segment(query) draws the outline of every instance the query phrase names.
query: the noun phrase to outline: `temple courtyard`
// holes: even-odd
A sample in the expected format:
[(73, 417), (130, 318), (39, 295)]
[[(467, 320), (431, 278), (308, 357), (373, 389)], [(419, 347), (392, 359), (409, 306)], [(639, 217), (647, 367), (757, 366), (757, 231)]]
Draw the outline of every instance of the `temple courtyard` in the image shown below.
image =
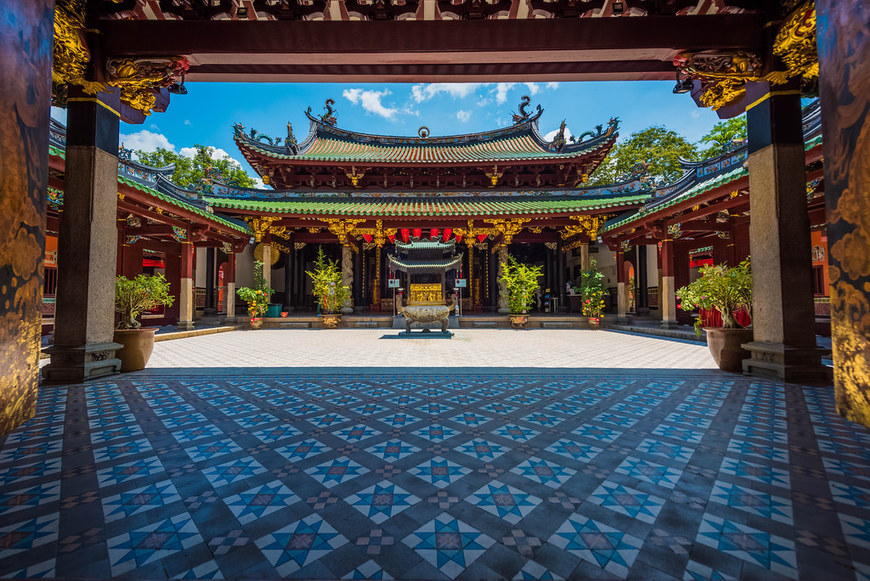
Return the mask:
[(832, 387), (809, 387), (719, 372), (703, 344), (604, 331), (459, 329), (452, 340), (394, 340), (395, 329), (237, 331), (157, 343), (148, 370), (77, 385), (41, 387), (36, 417), (0, 441), (0, 575), (7, 577), (121, 578), (498, 579), (870, 579), (870, 432), (835, 414)]

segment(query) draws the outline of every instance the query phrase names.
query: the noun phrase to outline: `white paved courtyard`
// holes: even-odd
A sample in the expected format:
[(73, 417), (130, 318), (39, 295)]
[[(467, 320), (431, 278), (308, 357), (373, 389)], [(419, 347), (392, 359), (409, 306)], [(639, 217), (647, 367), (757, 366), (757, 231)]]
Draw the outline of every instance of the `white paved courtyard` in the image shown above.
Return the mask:
[(396, 339), (397, 329), (358, 329), (304, 330), (265, 330), (228, 332), (156, 343), (148, 369), (186, 368), (443, 368), (642, 369), (711, 369), (715, 367), (706, 345), (602, 330), (561, 330), (457, 329), (452, 339)]

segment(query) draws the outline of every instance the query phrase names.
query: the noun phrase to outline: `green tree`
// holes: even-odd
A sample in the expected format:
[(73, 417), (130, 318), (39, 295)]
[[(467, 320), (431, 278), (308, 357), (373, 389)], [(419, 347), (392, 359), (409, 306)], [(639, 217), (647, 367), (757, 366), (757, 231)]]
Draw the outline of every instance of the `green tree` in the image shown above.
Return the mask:
[(199, 189), (217, 182), (239, 187), (255, 187), (255, 182), (237, 162), (231, 159), (224, 158), (220, 159), (215, 157), (216, 148), (197, 144), (194, 147), (196, 151), (193, 157), (188, 157), (163, 148), (158, 148), (153, 152), (135, 151), (139, 162), (153, 167), (164, 167), (171, 164), (175, 164), (175, 170), (171, 179), (178, 186), (195, 189)]
[(647, 173), (658, 181), (672, 182), (683, 174), (679, 159), (694, 160), (698, 158), (697, 147), (675, 131), (669, 130), (662, 126), (652, 126), (646, 129), (634, 133), (627, 139), (614, 147), (596, 171), (590, 176), (589, 185), (602, 185), (616, 182), (628, 176), (636, 165), (640, 163), (647, 166)]
[(736, 117), (716, 123), (710, 131), (702, 137), (699, 143), (700, 147), (707, 146), (701, 153), (701, 159), (711, 158), (725, 153), (733, 141), (741, 141), (747, 139), (747, 124), (745, 115), (741, 115)]

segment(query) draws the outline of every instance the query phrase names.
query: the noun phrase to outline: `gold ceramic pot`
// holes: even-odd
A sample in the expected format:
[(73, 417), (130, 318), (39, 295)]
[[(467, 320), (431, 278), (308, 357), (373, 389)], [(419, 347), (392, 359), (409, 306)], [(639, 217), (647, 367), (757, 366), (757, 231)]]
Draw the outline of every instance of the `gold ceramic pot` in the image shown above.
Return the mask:
[(250, 324), (252, 329), (258, 329), (262, 327), (263, 323), (263, 319), (259, 317), (255, 317), (257, 318), (251, 318), (250, 320)]
[(509, 317), (510, 323), (512, 328), (517, 329), (526, 329), (528, 326), (529, 318), (529, 314), (510, 314)]
[(335, 328), (341, 325), (341, 313), (332, 313), (330, 314), (325, 314), (321, 315), (323, 324), (325, 328)]
[(588, 317), (587, 320), (590, 325), (594, 328), (598, 328), (600, 324), (600, 317)]
[(113, 337), (113, 341), (124, 346), (116, 352), (116, 357), (121, 360), (121, 372), (137, 371), (144, 369), (153, 351), (155, 333), (158, 327), (144, 327), (137, 329), (115, 329)]

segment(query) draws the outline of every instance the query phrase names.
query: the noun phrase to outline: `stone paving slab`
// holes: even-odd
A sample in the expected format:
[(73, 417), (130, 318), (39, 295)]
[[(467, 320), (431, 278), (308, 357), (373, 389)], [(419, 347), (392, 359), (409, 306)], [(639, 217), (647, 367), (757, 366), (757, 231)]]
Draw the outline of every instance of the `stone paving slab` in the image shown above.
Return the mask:
[(229, 367), (244, 368), (316, 368), (321, 367), (372, 368), (462, 368), (466, 367), (571, 369), (588, 368), (613, 369), (713, 369), (715, 365), (706, 346), (697, 343), (597, 330), (562, 330), (456, 329), (450, 341), (405, 340), (401, 341), (385, 340), (384, 336), (395, 336), (399, 331), (384, 329), (344, 329), (322, 330), (286, 329), (261, 329), (229, 332), (156, 344), (148, 369)]
[(663, 370), (647, 376), (637, 372), (497, 372), (444, 375), (433, 369), (420, 373), (288, 375), (280, 373), (225, 376), (214, 368), (208, 376), (132, 375), (80, 385), (41, 388), (36, 417), (0, 442), (0, 577), (137, 578), (619, 579), (869, 579), (870, 567), (870, 432), (835, 415), (831, 388), (804, 387), (704, 370)]

